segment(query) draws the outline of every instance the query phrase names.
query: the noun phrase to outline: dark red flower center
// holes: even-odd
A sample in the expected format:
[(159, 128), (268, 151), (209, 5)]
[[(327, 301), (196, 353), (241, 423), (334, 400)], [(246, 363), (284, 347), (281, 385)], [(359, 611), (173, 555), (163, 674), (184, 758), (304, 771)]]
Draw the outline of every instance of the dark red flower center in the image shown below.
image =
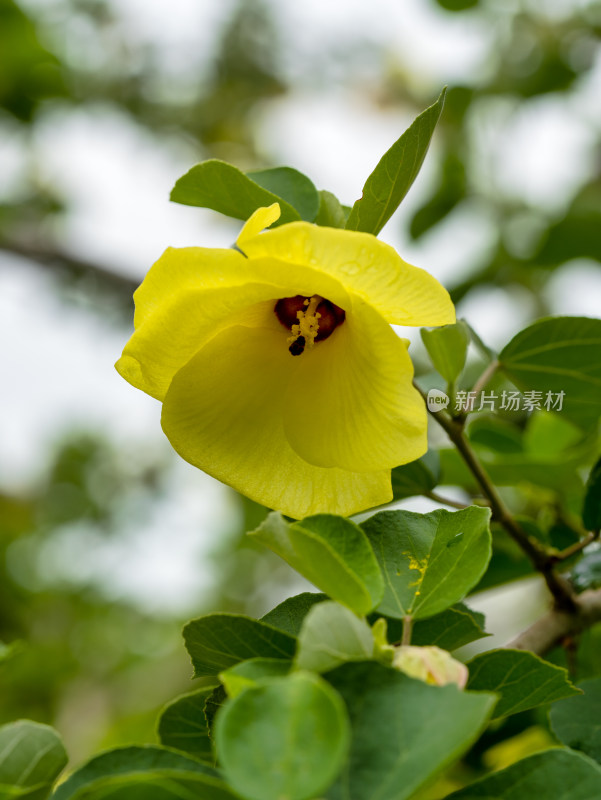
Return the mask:
[(297, 295), (278, 300), (275, 305), (274, 311), (281, 324), (291, 331), (292, 335), (288, 340), (290, 354), (295, 355), (301, 355), (307, 346), (312, 347), (313, 343), (325, 340), (333, 333), (335, 329), (345, 321), (345, 311), (334, 303), (317, 295), (309, 297)]

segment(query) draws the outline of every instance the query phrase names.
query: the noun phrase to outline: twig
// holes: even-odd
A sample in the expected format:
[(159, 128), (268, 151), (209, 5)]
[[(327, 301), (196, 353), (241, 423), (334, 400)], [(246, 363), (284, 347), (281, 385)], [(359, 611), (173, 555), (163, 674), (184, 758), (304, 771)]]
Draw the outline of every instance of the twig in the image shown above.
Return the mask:
[(476, 399), (485, 387), (496, 371), (499, 366), (499, 362), (494, 359), (487, 367), (480, 376), (474, 385), (472, 390)]
[(430, 491), (426, 493), (425, 492), (424, 496), (438, 503), (452, 507), (457, 509), (462, 510), (468, 507), (468, 505), (440, 495), (436, 492)]
[(560, 575), (554, 571), (555, 561), (545, 548), (535, 540), (530, 538), (516, 521), (500, 496), (496, 488), (485, 471), (464, 434), (462, 420), (451, 418), (445, 411), (429, 412), (445, 431), (477, 481), (484, 494), (490, 502), (491, 509), (495, 518), (528, 556), (535, 568), (542, 574), (549, 589), (554, 598), (556, 606), (566, 611), (573, 611), (575, 607), (575, 595), (569, 583)]
[(587, 534), (584, 538), (556, 554), (553, 554), (549, 557), (556, 562), (561, 562), (580, 552), (589, 545), (600, 537), (601, 529), (596, 530)]
[(403, 616), (402, 623), (403, 621), (402, 634), (401, 645), (406, 646), (410, 645), (413, 625), (413, 618), (411, 615)]

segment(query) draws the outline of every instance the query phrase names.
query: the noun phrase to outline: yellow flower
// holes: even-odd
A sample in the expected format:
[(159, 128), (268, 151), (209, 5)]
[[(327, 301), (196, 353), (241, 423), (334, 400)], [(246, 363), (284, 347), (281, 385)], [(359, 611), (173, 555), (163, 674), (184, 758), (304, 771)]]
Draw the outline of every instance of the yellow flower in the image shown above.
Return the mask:
[(296, 518), (319, 512), (349, 514), (390, 501), (392, 496), (390, 468), (416, 459), (426, 451), (426, 413), (422, 399), (412, 385), (413, 368), (405, 343), (389, 325), (439, 325), (454, 322), (454, 310), (446, 290), (426, 272), (405, 263), (391, 247), (366, 234), (296, 222), (260, 233), (280, 217), (279, 204), (257, 210), (245, 224), (237, 242), (238, 249), (170, 248), (154, 265), (135, 294), (135, 331), (115, 367), (128, 382), (163, 402), (162, 427), (175, 450), (187, 461), (259, 502)]

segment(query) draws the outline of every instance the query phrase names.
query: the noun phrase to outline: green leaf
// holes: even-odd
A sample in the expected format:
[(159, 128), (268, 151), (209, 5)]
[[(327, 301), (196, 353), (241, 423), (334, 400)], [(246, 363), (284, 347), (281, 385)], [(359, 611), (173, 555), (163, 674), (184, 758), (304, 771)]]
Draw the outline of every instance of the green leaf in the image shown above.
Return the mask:
[(489, 362), (497, 359), (497, 356), (494, 350), (484, 343), (484, 342), (478, 334), (466, 320), (462, 320), (469, 331), (471, 339), (474, 344), (482, 356), (484, 357), (485, 361)]
[[(213, 728), (215, 719), (217, 714), (227, 699), (227, 695), (224, 687), (220, 684), (214, 688), (212, 692), (207, 697), (204, 708), (205, 717), (211, 739), (213, 740)], [(288, 662), (284, 662), (283, 663), (288, 664)]]
[(363, 187), (362, 197), (355, 202), (346, 225), (346, 229), (361, 231), (377, 235), (401, 203), (418, 174), (428, 149), (433, 134), (443, 108), (446, 89), (443, 89), (437, 101), (416, 118), (412, 124), (383, 156)]
[(292, 636), (298, 636), (304, 619), (311, 608), (316, 604), (322, 602), (327, 599), (327, 595), (320, 593), (305, 592), (285, 600), (261, 618), (262, 621), (272, 626), (284, 631)]
[(316, 218), (315, 223), (321, 226), (340, 228), (345, 228), (347, 217), (345, 210), (335, 195), (325, 190), (320, 190), (319, 195), (320, 201), (319, 210)]
[(307, 615), (299, 635), (295, 664), (297, 668), (321, 672), (325, 672), (339, 666), (346, 661), (362, 661), (372, 659), (374, 652), (374, 638), (370, 627), (365, 620), (359, 618), (347, 608), (333, 601), (327, 601), (314, 606)]
[(93, 758), (76, 771), (63, 783), (57, 789), (51, 800), (70, 800), (75, 797), (79, 797), (83, 787), (93, 786), (99, 779), (120, 776), (131, 776), (137, 773), (150, 773), (159, 774), (166, 770), (172, 773), (200, 773), (215, 782), (218, 773), (211, 767), (175, 751), (152, 745), (119, 748), (105, 752)]
[(256, 657), (291, 659), (295, 653), (296, 639), (266, 623), (241, 615), (221, 613), (208, 615), (189, 622), (184, 628), (183, 633), (186, 647), (192, 659), (195, 677), (213, 676), (241, 661)]
[(601, 771), (594, 762), (575, 752), (558, 748), (539, 753), (522, 760), (469, 786), (447, 796), (446, 800), (530, 800), (534, 797), (546, 800), (593, 800), (601, 796)]
[(583, 431), (558, 413), (543, 411), (534, 411), (528, 420), (523, 439), (524, 451), (531, 456), (551, 459), (560, 458), (571, 448), (581, 443), (584, 437)]
[(418, 495), (426, 495), (434, 489), (440, 480), (440, 465), (437, 451), (430, 450), (421, 458), (407, 464), (393, 468), (391, 476), (392, 480), (393, 499), (396, 500)]
[(219, 675), (229, 697), (235, 697), (243, 690), (266, 679), (287, 675), (292, 667), (292, 662), (277, 659), (255, 658), (238, 663)]
[(263, 188), (290, 204), (298, 213), (302, 220), (313, 222), (317, 216), (320, 205), (320, 196), (311, 180), (305, 175), (297, 170), (289, 167), (277, 167), (264, 170), (247, 172), (246, 176)]
[[(459, 603), (436, 615), (415, 622), (412, 629), (411, 644), (419, 646), (433, 645), (448, 651), (452, 651), (469, 643), (491, 635), (484, 631), (485, 620), (483, 614), (473, 611), (463, 604)], [(389, 619), (388, 624), (389, 642), (400, 642), (402, 635), (402, 624), (400, 620)]]
[(236, 792), (250, 800), (307, 800), (321, 795), (339, 773), (348, 750), (349, 729), (347, 715), (341, 699), (331, 687), (317, 676), (304, 673), (296, 673), (246, 690), (225, 705), (217, 718), (215, 728), (217, 748), (224, 773)]
[(572, 570), (571, 580), (576, 590), (580, 592), (590, 589), (596, 589), (601, 588), (601, 551), (596, 550), (585, 553)]
[(465, 323), (460, 321), (455, 324), (444, 326), (430, 330), (422, 328), (420, 332), (422, 340), (426, 348), (434, 366), (439, 373), (449, 384), (455, 382), (464, 368), (470, 339), (470, 333)]
[(321, 514), (309, 517), (301, 521), (289, 523), (279, 512), (272, 512), (257, 530), (249, 534), (278, 554), (301, 574), (330, 597), (347, 606), (360, 615), (364, 615), (378, 604), (383, 594), (384, 582), (376, 559), (370, 545), (361, 528), (349, 520), (331, 514)]
[(423, 515), (407, 511), (386, 511), (376, 514), (361, 524), (371, 543), (387, 581), (383, 599), (377, 610), (383, 614), (398, 618), (410, 615), (417, 619), (435, 615), (463, 599), (484, 573), (491, 556), (491, 537), (489, 528), (490, 510), (473, 506), (464, 510), (453, 512), (438, 510)]
[(487, 415), (474, 415), (469, 419), (468, 436), (471, 443), (483, 449), (485, 448), (495, 454), (523, 454), (523, 431), (508, 421), (504, 419)]
[(467, 688), (474, 691), (487, 691), (496, 692), (500, 697), (495, 712), (494, 718), (499, 718), (537, 707), (574, 694), (579, 694), (579, 690), (569, 681), (566, 670), (545, 661), (529, 651), (506, 649), (487, 651), (477, 656), (468, 663), (469, 677)]
[(338, 781), (326, 795), (331, 800), (364, 800), (371, 797), (380, 800), (403, 800), (410, 797), (424, 784), (462, 755), (477, 738), (489, 717), (495, 702), (495, 696), (461, 691), (454, 685), (438, 687), (414, 680), (395, 670), (372, 662), (347, 664), (328, 674), (328, 679), (342, 695), (347, 704), (351, 718), (352, 740), (350, 756)]
[(213, 758), (212, 747), (204, 711), (206, 699), (212, 692), (214, 687), (206, 687), (197, 691), (178, 697), (164, 708), (160, 716), (158, 724), (158, 735), (162, 744), (185, 752), (197, 758), (211, 762)]
[(592, 319), (581, 317), (555, 317), (540, 320), (516, 335), (502, 351), (499, 357), (501, 369), (520, 390), (541, 392), (544, 400), (550, 391), (555, 396), (564, 391), (561, 413), (582, 427), (587, 428), (596, 421), (601, 413), (601, 319)]
[(7, 645), (4, 642), (0, 641), (0, 664), (9, 660), (19, 653), (24, 645), (20, 640), (16, 640)]
[(601, 459), (599, 459), (591, 471), (586, 486), (582, 515), (583, 526), (590, 531), (598, 531), (601, 527)]
[(105, 776), (83, 786), (72, 796), (71, 800), (199, 800), (239, 800), (222, 780), (204, 774), (164, 768), (156, 771), (153, 770), (130, 774)]
[(48, 726), (27, 720), (20, 720), (0, 727), (0, 797), (5, 792), (7, 797), (24, 797), (41, 800), (49, 795), (52, 784), (67, 763), (67, 755), (58, 733)]
[(172, 201), (182, 204), (209, 208), (236, 219), (247, 220), (257, 208), (271, 205), (276, 202), (280, 203), (281, 215), (272, 227), (300, 219), (300, 214), (284, 199), (263, 187), (235, 167), (223, 161), (212, 159), (196, 165), (177, 181), (170, 195)]
[(601, 764), (601, 678), (593, 678), (578, 683), (578, 688), (582, 690), (583, 694), (571, 697), (558, 701), (550, 710), (549, 717), (552, 730), (559, 740), (569, 747), (581, 751)]

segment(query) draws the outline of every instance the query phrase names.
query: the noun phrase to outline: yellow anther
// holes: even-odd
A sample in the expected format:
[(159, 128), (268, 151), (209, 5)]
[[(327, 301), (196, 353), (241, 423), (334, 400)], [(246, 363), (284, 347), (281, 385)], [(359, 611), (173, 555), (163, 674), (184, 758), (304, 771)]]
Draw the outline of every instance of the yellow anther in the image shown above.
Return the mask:
[(287, 338), (287, 343), (290, 347), (299, 340), (302, 340), (303, 350), (307, 347), (312, 347), (319, 330), (319, 321), (321, 314), (317, 312), (317, 308), (324, 299), (318, 295), (313, 295), (310, 299), (305, 301), (306, 309), (297, 311), (298, 323), (291, 326), (291, 336)]

